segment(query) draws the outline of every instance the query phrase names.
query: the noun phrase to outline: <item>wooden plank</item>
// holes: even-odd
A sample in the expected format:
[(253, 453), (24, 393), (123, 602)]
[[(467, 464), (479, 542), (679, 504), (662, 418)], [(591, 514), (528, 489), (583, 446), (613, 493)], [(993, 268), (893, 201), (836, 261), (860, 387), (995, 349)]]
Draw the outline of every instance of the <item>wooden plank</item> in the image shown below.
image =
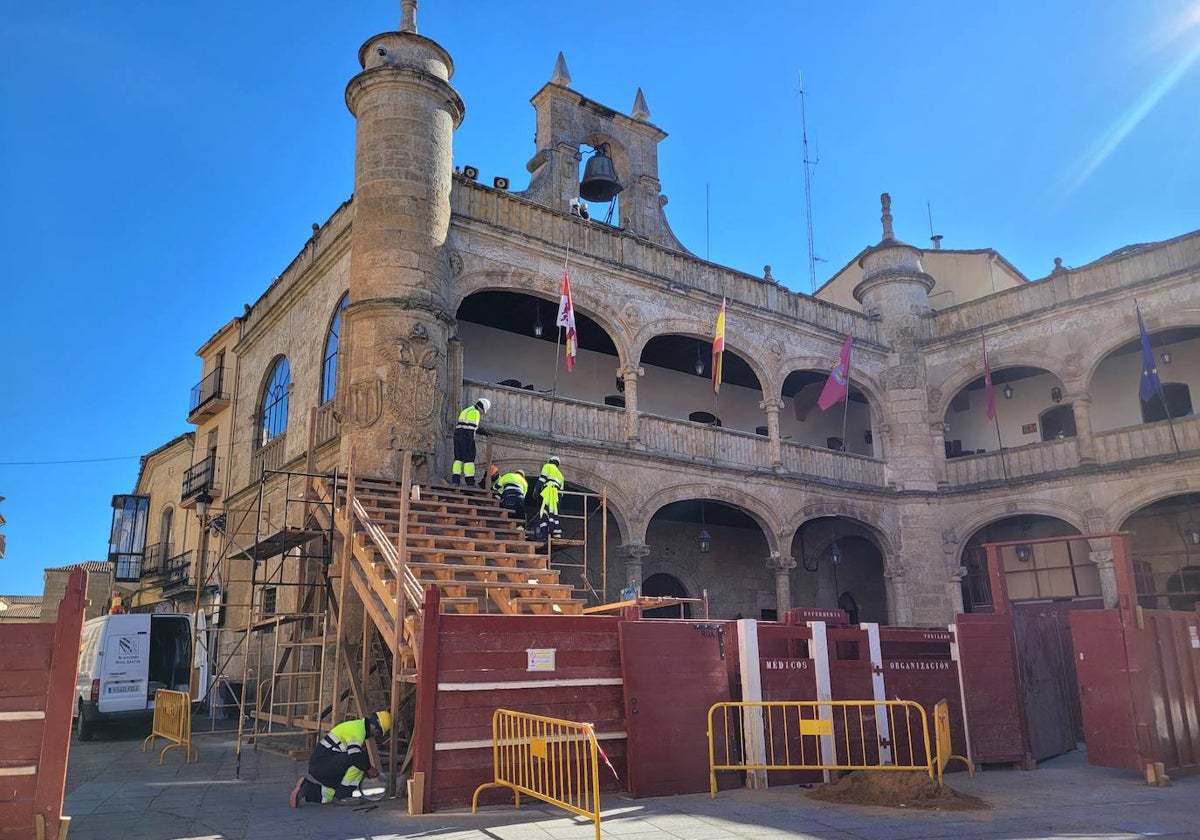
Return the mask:
[(52, 666), (47, 692), (45, 728), (39, 763), (38, 782), (35, 795), (35, 807), (46, 821), (48, 837), (59, 837), (65, 785), (69, 743), (74, 705), (74, 693), (88, 576), (86, 570), (78, 569), (70, 575), (65, 596), (60, 603), (53, 645)]
[(422, 774), (421, 801), (409, 805), (417, 813), (427, 813), (432, 807), (432, 796), (435, 780), (433, 776), (436, 723), (437, 687), (439, 663), (439, 648), (442, 623), (449, 621), (440, 613), (440, 594), (437, 589), (430, 589), (426, 593), (423, 609), (421, 645), (419, 656), (415, 727), (415, 742), (413, 750), (413, 779), (417, 778), (418, 773)]

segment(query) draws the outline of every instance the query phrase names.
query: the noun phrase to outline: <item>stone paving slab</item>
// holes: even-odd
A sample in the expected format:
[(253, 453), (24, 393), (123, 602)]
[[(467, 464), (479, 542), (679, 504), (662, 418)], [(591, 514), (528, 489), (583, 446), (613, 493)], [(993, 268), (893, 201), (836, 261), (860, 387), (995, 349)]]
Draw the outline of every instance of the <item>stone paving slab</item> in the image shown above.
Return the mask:
[[(1179, 778), (1168, 788), (1147, 788), (1136, 774), (1088, 766), (1082, 750), (1045, 763), (1033, 772), (993, 768), (970, 779), (963, 772), (950, 775), (949, 782), (957, 791), (982, 797), (993, 809), (983, 812), (956, 812), (839, 805), (811, 800), (800, 787), (722, 791), (715, 800), (704, 794), (636, 800), (620, 795), (605, 795), (601, 834), (613, 840), (886, 840), (1070, 840), (1200, 840), (1200, 777)], [(279, 754), (243, 747), (239, 775), (234, 732), (196, 735), (201, 761), (185, 765), (181, 750), (172, 750), (160, 768), (157, 750), (143, 753), (139, 734), (119, 731), (99, 734), (95, 742), (71, 744), (65, 813), (72, 816), (69, 840), (389, 840), (416, 837), (432, 840), (593, 840), (593, 824), (541, 803), (483, 808), (474, 816), (466, 809), (409, 817), (401, 801), (383, 801), (370, 811), (328, 806), (288, 807), (287, 794), (304, 766)], [(196, 731), (208, 730), (207, 723), (197, 722)]]

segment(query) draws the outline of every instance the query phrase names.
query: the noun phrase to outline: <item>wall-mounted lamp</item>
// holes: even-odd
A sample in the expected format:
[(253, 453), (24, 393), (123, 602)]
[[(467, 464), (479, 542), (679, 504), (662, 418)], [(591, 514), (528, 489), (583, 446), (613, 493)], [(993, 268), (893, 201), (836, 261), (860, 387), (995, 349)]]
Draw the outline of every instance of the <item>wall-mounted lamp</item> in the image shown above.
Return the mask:
[(1188, 543), (1192, 545), (1200, 545), (1200, 523), (1195, 522), (1186, 526), (1185, 532)]
[(1006, 383), (1002, 391), (1003, 395), (1005, 399), (1011, 399), (1014, 392), (1010, 384)]
[(698, 543), (700, 552), (707, 554), (711, 550), (712, 540), (710, 533), (705, 529), (703, 527), (698, 536)]
[(1015, 548), (1015, 552), (1017, 560), (1023, 563), (1030, 561), (1033, 555), (1033, 549), (1031, 545), (1023, 543), (1016, 546)]
[(206, 522), (209, 505), (213, 502), (213, 498), (205, 491), (196, 497), (195, 502), (195, 514), (202, 525)]
[(1053, 386), (1050, 391), (1050, 396), (1053, 402), (1057, 404), (1061, 402), (1063, 397), (1062, 390), (1057, 386)]

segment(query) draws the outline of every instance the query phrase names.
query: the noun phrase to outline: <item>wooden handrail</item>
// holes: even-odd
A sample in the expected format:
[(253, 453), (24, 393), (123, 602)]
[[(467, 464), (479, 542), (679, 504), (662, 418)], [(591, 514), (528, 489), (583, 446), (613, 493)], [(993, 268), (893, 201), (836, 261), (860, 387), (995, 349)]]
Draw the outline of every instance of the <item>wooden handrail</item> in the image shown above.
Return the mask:
[(393, 572), (403, 580), (403, 591), (410, 605), (419, 610), (424, 601), (424, 590), (420, 583), (405, 564), (401, 564), (397, 549), (393, 546), (380, 526), (372, 520), (358, 499), (354, 498), (352, 502), (352, 511), (371, 540), (375, 549), (385, 558)]

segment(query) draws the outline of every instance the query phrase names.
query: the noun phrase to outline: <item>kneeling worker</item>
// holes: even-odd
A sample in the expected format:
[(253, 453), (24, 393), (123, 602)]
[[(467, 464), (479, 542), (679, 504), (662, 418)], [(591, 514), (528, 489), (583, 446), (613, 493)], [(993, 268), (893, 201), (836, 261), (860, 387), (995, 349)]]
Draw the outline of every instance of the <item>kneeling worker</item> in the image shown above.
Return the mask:
[(289, 797), (289, 804), (294, 808), (310, 803), (346, 804), (355, 802), (353, 795), (364, 777), (376, 778), (379, 772), (371, 766), (366, 744), (368, 739), (381, 737), (389, 731), (391, 724), (390, 712), (378, 711), (365, 718), (346, 721), (336, 726), (320, 740), (310, 757), (307, 775), (298, 779)]
[(494, 492), (500, 496), (501, 506), (511, 512), (514, 518), (520, 519), (523, 527), (525, 516), (525, 499), (528, 489), (528, 483), (523, 471), (518, 470), (502, 474), (495, 482)]

